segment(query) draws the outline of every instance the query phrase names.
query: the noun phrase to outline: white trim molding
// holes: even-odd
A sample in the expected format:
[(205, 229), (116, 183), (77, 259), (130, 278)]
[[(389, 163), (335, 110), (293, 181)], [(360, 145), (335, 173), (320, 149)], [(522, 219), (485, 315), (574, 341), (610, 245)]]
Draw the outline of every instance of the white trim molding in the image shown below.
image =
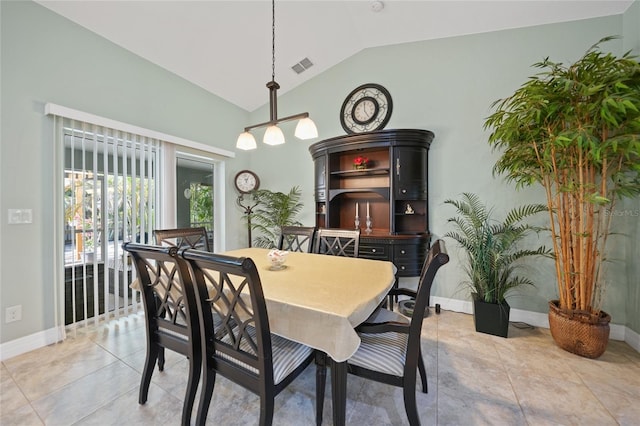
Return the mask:
[[(548, 313), (542, 313), (517, 309), (512, 308), (510, 312), (510, 322), (523, 322), (539, 328), (549, 328)], [(610, 324), (610, 340), (623, 341), (640, 353), (640, 335), (624, 325), (614, 324)], [(463, 300), (438, 297), (430, 297), (430, 306), (440, 305), (441, 309), (469, 314), (473, 313), (472, 302)]]
[(63, 340), (65, 332), (64, 327), (54, 328), (49, 329), (0, 344), (0, 361), (4, 361), (11, 358), (61, 341)]
[(164, 141), (187, 147), (228, 158), (235, 158), (234, 152), (218, 148), (202, 143), (189, 140), (130, 124), (95, 115), (85, 112), (66, 107), (51, 103), (45, 103), (45, 115), (53, 115), (67, 118), (101, 126), (117, 129), (147, 137)]

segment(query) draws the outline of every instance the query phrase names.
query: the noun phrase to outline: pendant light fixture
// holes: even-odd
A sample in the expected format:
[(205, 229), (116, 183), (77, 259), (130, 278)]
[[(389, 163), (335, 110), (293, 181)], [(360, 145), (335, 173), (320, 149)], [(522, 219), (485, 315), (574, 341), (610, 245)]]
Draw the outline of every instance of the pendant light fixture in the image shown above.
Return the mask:
[(256, 141), (250, 130), (256, 128), (263, 127), (267, 127), (264, 135), (263, 142), (269, 145), (279, 145), (285, 142), (284, 134), (277, 124), (281, 122), (299, 119), (298, 123), (295, 130), (295, 136), (301, 139), (309, 139), (317, 137), (318, 133), (315, 124), (309, 117), (309, 113), (306, 112), (282, 118), (277, 118), (277, 89), (281, 88), (275, 80), (275, 0), (272, 0), (272, 80), (265, 85), (269, 90), (270, 121), (246, 127), (245, 126), (244, 132), (239, 135), (236, 146), (239, 149), (246, 150), (257, 149)]

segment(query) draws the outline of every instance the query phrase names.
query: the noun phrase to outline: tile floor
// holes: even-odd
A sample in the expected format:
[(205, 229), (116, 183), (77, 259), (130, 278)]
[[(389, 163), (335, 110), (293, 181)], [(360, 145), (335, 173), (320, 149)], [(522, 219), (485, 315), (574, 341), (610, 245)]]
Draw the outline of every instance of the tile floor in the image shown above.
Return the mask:
[[(424, 321), (423, 348), (429, 379), (429, 394), (417, 394), (422, 425), (637, 425), (640, 418), (640, 354), (625, 343), (611, 341), (605, 354), (598, 361), (581, 358), (556, 348), (547, 329), (509, 327), (509, 338), (505, 339), (475, 332), (472, 317), (465, 314), (444, 311), (439, 315), (432, 314)], [(95, 329), (84, 329), (62, 343), (46, 347), (5, 361), (1, 367), (0, 425), (179, 425), (183, 394), (185, 389), (187, 364), (184, 358), (168, 351), (165, 372), (154, 372), (147, 404), (137, 404), (138, 387), (145, 352), (144, 317), (135, 315)], [(402, 425), (407, 423), (400, 389), (349, 376), (348, 386), (347, 421), (348, 425)], [(258, 420), (259, 401), (257, 397), (220, 377), (217, 381), (208, 417), (208, 425), (256, 425)], [(314, 425), (315, 369), (311, 366), (276, 398), (274, 425)], [(330, 386), (328, 382), (323, 424), (331, 424)]]

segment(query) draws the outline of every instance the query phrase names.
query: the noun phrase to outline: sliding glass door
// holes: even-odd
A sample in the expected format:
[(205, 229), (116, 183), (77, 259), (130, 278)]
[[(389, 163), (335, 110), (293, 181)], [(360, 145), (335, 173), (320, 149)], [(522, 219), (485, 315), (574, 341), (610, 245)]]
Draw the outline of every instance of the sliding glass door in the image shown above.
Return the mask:
[(177, 227), (205, 227), (209, 235), (210, 247), (213, 247), (214, 217), (214, 164), (210, 161), (178, 153), (176, 163), (176, 213)]
[(159, 141), (115, 130), (65, 119), (64, 126), (59, 130), (64, 142), (64, 202), (64, 325), (101, 317), (118, 316), (138, 309), (139, 294), (128, 288), (135, 272), (127, 254), (122, 248), (123, 241), (150, 243), (152, 232), (159, 220), (160, 210), (156, 208), (159, 197), (158, 169), (160, 146)]

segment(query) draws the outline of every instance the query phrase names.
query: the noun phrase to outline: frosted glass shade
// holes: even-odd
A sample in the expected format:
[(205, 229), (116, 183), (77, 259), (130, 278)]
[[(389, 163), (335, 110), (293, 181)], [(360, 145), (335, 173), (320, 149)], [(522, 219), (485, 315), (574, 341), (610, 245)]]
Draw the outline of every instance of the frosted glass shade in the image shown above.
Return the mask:
[(279, 145), (285, 143), (285, 139), (283, 133), (281, 129), (275, 125), (271, 125), (266, 129), (263, 140), (264, 143), (270, 145)]
[(257, 144), (255, 139), (253, 135), (249, 132), (244, 132), (239, 135), (236, 145), (236, 148), (244, 150), (251, 150), (257, 148)]
[(300, 139), (307, 140), (305, 139), (310, 139), (318, 137), (318, 133), (317, 128), (315, 124), (309, 117), (299, 120), (295, 130), (295, 136)]

